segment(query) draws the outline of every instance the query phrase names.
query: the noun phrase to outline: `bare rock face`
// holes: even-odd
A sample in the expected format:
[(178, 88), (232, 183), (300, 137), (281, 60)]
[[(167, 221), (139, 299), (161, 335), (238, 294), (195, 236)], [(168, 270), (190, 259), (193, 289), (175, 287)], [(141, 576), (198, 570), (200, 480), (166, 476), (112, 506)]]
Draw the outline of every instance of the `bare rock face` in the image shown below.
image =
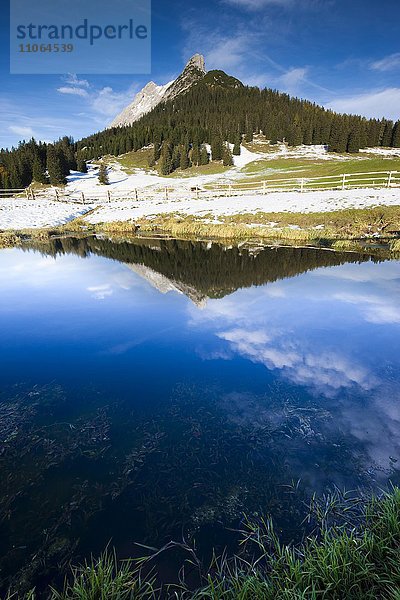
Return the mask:
[(189, 89), (193, 85), (202, 79), (203, 79), (206, 74), (204, 57), (196, 53), (187, 63), (183, 71), (179, 76), (172, 84), (165, 93), (164, 100), (170, 100)]
[(195, 54), (188, 62), (186, 66), (186, 70), (188, 67), (192, 67), (196, 68), (204, 74), (206, 73), (204, 56), (203, 56), (199, 54)]
[(109, 127), (125, 126), (130, 125), (152, 110), (159, 104), (164, 101), (170, 100), (183, 93), (196, 83), (202, 79), (206, 74), (204, 57), (199, 54), (195, 54), (188, 62), (183, 71), (176, 80), (170, 82), (164, 85), (157, 85), (152, 81), (147, 84), (141, 91), (137, 93), (133, 100), (112, 122)]
[(132, 103), (127, 106), (112, 122), (108, 127), (116, 127), (129, 125), (141, 118), (145, 114), (149, 112), (162, 101), (164, 94), (173, 83), (173, 82), (158, 86), (152, 81), (151, 81), (139, 92), (136, 95)]

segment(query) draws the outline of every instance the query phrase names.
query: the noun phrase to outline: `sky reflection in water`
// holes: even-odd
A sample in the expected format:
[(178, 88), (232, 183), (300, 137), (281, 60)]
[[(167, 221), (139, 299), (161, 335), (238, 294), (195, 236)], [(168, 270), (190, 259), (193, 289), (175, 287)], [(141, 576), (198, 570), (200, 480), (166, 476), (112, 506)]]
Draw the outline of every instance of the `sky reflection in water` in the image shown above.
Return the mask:
[[(180, 380), (191, 378), (190, 370), (196, 362), (195, 374), (205, 376), (210, 362), (235, 361), (235, 370), (242, 371), (246, 378), (254, 372), (257, 394), (251, 388), (236, 390), (221, 372), (221, 396), (228, 418), (262, 424), (257, 408), (245, 410), (250, 398), (257, 398), (259, 411), (268, 410), (260, 396), (263, 380), (282, 379), (318, 399), (321, 409), (334, 412), (335, 429), (362, 442), (368, 461), (386, 470), (394, 465), (388, 456), (400, 456), (399, 362), (400, 358), (400, 264), (396, 262), (350, 264), (320, 269), (295, 277), (257, 287), (240, 289), (224, 297), (205, 301), (197, 305), (181, 293), (167, 289), (164, 281), (161, 291), (126, 265), (95, 256), (82, 260), (71, 254), (55, 258), (16, 250), (3, 250), (0, 255), (2, 353), (3, 375), (7, 383), (36, 376), (43, 382), (63, 373), (63, 379), (85, 380), (81, 360), (95, 371), (110, 362), (105, 372), (96, 372), (99, 384), (106, 375), (109, 382), (117, 358), (123, 359), (125, 384), (134, 377), (141, 347), (147, 360), (145, 370), (156, 378), (161, 359), (174, 364), (173, 373)], [(27, 361), (22, 368), (20, 355)]]
[[(286, 500), (281, 485), (300, 478), (305, 495), (331, 486), (376, 488), (398, 478), (400, 459), (400, 262), (345, 262), (351, 258), (309, 250), (298, 257), (295, 250), (245, 252), (208, 245), (165, 243), (122, 247), (91, 240), (82, 257), (66, 253), (54, 257), (32, 251), (8, 250), (0, 251), (0, 293), (1, 365), (0, 428), (6, 426), (1, 410), (17, 398), (23, 413), (4, 456), (17, 456), (1, 467), (18, 474), (20, 446), (30, 445), (33, 434), (53, 436), (66, 454), (55, 458), (66, 487), (60, 500), (58, 479), (46, 467), (48, 449), (36, 450), (43, 473), (36, 481), (35, 467), (26, 464), (27, 482), (10, 479), (8, 494), (27, 488), (27, 500), (45, 506), (44, 514), (36, 513), (37, 532), (30, 531), (29, 513), (22, 503), (1, 533), (5, 542), (0, 554), (17, 571), (42, 547), (48, 510), (64, 515), (72, 497), (84, 506), (85, 498), (75, 499), (79, 488), (94, 499), (85, 524), (71, 530), (71, 539), (81, 538), (79, 553), (98, 552), (112, 538), (122, 553), (132, 554), (134, 541), (161, 543), (179, 534), (184, 526), (211, 545), (210, 524), (234, 525), (243, 512), (264, 511), (280, 519)], [(96, 454), (96, 440), (82, 453), (77, 432), (103, 420), (106, 426), (100, 454)], [(27, 535), (34, 541), (26, 555), (15, 558), (13, 547), (17, 538), (22, 547)], [(97, 458), (86, 468), (80, 461), (89, 451)], [(58, 423), (73, 423), (71, 430), (60, 427)], [(112, 472), (118, 480), (119, 490), (116, 494)], [(32, 396), (33, 412), (28, 411)]]

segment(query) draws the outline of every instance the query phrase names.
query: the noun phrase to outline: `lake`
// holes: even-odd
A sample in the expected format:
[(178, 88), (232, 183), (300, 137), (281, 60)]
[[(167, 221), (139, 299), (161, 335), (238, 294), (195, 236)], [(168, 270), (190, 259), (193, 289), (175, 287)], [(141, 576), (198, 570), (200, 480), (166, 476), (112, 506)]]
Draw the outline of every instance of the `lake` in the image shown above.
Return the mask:
[[(60, 566), (101, 552), (109, 542), (122, 558), (145, 553), (137, 543), (160, 547), (171, 539), (195, 541), (200, 555), (209, 559), (212, 549), (235, 551), (243, 516), (271, 515), (286, 542), (301, 536), (305, 505), (313, 493), (322, 494), (336, 487), (370, 492), (400, 481), (400, 261), (378, 261), (364, 255), (311, 248), (230, 246), (213, 243), (141, 238), (128, 242), (89, 237), (56, 239), (0, 251), (1, 394), (0, 399), (0, 590), (10, 585), (23, 591), (55, 580)], [(173, 577), (175, 561), (163, 561), (165, 577)]]

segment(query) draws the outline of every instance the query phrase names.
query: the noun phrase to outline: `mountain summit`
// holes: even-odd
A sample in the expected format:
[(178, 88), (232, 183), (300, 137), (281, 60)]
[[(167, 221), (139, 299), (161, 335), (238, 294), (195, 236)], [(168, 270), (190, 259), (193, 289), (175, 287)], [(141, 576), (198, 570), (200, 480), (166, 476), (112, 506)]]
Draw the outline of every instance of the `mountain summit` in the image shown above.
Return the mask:
[(152, 81), (147, 84), (141, 91), (137, 93), (133, 100), (112, 122), (109, 127), (125, 126), (130, 125), (152, 110), (163, 101), (170, 100), (183, 93), (195, 84), (204, 78), (207, 72), (205, 68), (205, 61), (203, 56), (199, 54), (195, 54), (187, 63), (182, 73), (174, 80), (164, 85), (157, 85)]

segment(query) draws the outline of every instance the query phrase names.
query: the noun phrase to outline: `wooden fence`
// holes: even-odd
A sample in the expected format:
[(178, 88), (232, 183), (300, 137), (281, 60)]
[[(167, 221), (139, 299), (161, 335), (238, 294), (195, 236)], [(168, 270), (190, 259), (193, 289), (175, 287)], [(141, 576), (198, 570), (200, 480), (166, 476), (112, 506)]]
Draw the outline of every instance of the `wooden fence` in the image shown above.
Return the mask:
[(29, 188), (21, 188), (19, 189), (0, 189), (0, 199), (5, 198), (14, 198), (20, 195), (21, 196), (28, 198), (30, 198), (30, 193)]
[(345, 190), (357, 188), (393, 188), (400, 187), (400, 171), (376, 171), (372, 172), (345, 173), (341, 174), (308, 178), (273, 178), (260, 180), (207, 184), (202, 187), (193, 186), (189, 188), (150, 186), (142, 189), (124, 190), (113, 190), (111, 186), (104, 186), (90, 193), (67, 191), (61, 188), (44, 188), (37, 190), (31, 187), (25, 189), (5, 190), (0, 190), (0, 199), (7, 198), (25, 197), (29, 199), (50, 198), (57, 201), (85, 204), (100, 204), (123, 200), (136, 201), (150, 200), (171, 201), (190, 198), (194, 199), (248, 195), (257, 195), (275, 192), (294, 191), (304, 193), (308, 191), (327, 190)]
[(324, 190), (343, 190), (355, 188), (389, 188), (400, 187), (400, 172), (396, 171), (378, 171), (365, 173), (359, 172), (349, 174), (345, 173), (336, 175), (323, 176), (308, 178), (274, 178), (254, 181), (231, 183), (217, 186), (213, 191), (223, 192), (226, 195), (232, 195), (252, 193), (257, 193), (262, 194), (280, 191), (295, 191), (302, 192)]

